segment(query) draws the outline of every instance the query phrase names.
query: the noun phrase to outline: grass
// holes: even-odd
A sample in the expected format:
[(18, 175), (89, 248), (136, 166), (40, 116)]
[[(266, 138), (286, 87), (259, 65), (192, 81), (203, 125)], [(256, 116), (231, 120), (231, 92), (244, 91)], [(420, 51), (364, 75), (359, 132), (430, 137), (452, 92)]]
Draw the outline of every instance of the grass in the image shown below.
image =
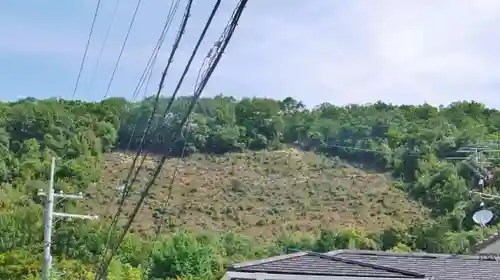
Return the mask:
[[(171, 177), (178, 159), (169, 160), (135, 220), (133, 230), (148, 234), (158, 223), (162, 214), (166, 219), (165, 229), (182, 228), (192, 230), (225, 231), (230, 230), (251, 236), (267, 238), (279, 234), (284, 230), (314, 231), (321, 227), (336, 229), (347, 227), (357, 227), (369, 232), (377, 231), (384, 228), (409, 225), (419, 220), (428, 218), (428, 211), (417, 203), (409, 199), (405, 193), (395, 188), (384, 175), (358, 169), (341, 162), (329, 159), (310, 152), (300, 152), (292, 149), (284, 151), (239, 153), (221, 156), (203, 155), (194, 155), (180, 160), (178, 172), (172, 190), (172, 195), (167, 212), (162, 208), (168, 196)], [(86, 201), (86, 209), (105, 218), (110, 218), (116, 211), (118, 193), (115, 189), (126, 175), (133, 156), (120, 153), (108, 154), (104, 164), (101, 184), (89, 189), (92, 199)], [(147, 180), (149, 173), (157, 163), (153, 158), (146, 161), (145, 170), (140, 173), (134, 187), (133, 194), (126, 205), (124, 214), (129, 215), (137, 200), (139, 191)]]

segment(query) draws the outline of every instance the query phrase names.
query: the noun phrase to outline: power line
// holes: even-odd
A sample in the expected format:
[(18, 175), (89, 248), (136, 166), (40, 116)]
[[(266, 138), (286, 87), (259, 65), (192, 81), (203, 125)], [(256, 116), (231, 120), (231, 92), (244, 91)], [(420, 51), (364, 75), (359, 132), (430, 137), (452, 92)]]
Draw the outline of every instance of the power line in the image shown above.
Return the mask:
[[(138, 82), (133, 95), (132, 100), (138, 94), (142, 86), (145, 84), (144, 95), (146, 95), (152, 75), (153, 70), (156, 63), (159, 51), (160, 50), (166, 35), (171, 27), (171, 24), (179, 6), (180, 0), (176, 0), (174, 5), (174, 1), (171, 2), (170, 8), (164, 25), (161, 33), (153, 50), (145, 68)], [(107, 242), (110, 242), (112, 232), (112, 228), (115, 224), (114, 220), (119, 217), (113, 217), (113, 221), (108, 232), (108, 237)], [(123, 199), (123, 189), (121, 190), (122, 194), (119, 204), (122, 204), (121, 200)], [(136, 126), (139, 119), (137, 119), (134, 126), (134, 131)], [(129, 146), (131, 141), (129, 140)]]
[[(169, 112), (183, 83), (186, 76), (197, 53), (199, 48), (205, 37), (209, 27), (216, 13), (221, 1), (220, 0), (216, 2), (213, 10), (209, 17), (201, 34), (194, 48), (181, 76), (167, 105), (163, 113), (161, 119), (165, 119)], [(142, 162), (143, 162), (148, 153), (147, 154), (147, 150), (139, 167), (142, 166)], [(157, 130), (165, 128), (163, 125), (156, 129)], [(137, 172), (132, 181), (134, 181), (137, 175), (138, 171)], [(200, 74), (198, 74), (197, 81), (198, 82)], [(134, 161), (134, 166), (137, 158), (137, 156)], [(205, 59), (202, 66), (206, 63)], [(142, 151), (146, 148), (142, 147)], [(128, 178), (126, 182), (131, 178), (127, 177)]]
[(105, 47), (113, 24), (120, 1), (121, 0), (116, 0), (115, 3), (109, 24), (106, 30), (102, 45), (101, 46), (98, 57), (90, 83), (92, 83), (95, 78), (97, 71), (99, 67), (102, 56), (104, 52)]
[[(122, 206), (124, 201), (126, 197), (130, 191), (131, 187), (131, 182), (135, 181), (136, 177), (142, 166), (146, 157), (142, 159), (132, 180), (131, 179), (136, 163), (142, 152), (144, 148), (146, 137), (149, 136), (149, 131), (151, 128), (152, 122), (156, 113), (158, 107), (159, 99), (165, 80), (168, 68), (169, 68), (181, 39), (182, 39), (187, 22), (190, 14), (191, 6), (193, 1), (189, 0), (187, 5), (183, 19), (175, 42), (166, 67), (162, 75), (158, 90), (155, 97), (155, 102), (151, 113), (148, 120), (145, 130), (143, 131), (141, 139), (139, 143), (139, 147), (135, 155), (125, 181), (124, 194), (123, 199), (120, 204)], [(118, 207), (117, 215), (121, 214), (122, 207)]]
[[(189, 0), (185, 12), (184, 17), (181, 23), (180, 29), (177, 36), (176, 40), (174, 44), (166, 67), (165, 68), (161, 78), (160, 84), (158, 90), (156, 94), (155, 103), (147, 124), (146, 129), (144, 130), (140, 144), (143, 144), (147, 135), (152, 124), (152, 121), (156, 112), (159, 99), (168, 70), (170, 67), (184, 33), (190, 13), (192, 5), (193, 0)], [(129, 175), (127, 176), (126, 183), (129, 180), (138, 157), (139, 157), (142, 150), (140, 147), (133, 161), (132, 166), (129, 171)], [(124, 198), (128, 195), (129, 189), (125, 187), (124, 194)], [(121, 207), (120, 206), (117, 212), (117, 217), (120, 213)], [(120, 205), (123, 205), (123, 199)]]
[[(165, 218), (168, 207), (172, 194), (174, 183), (179, 170), (180, 163), (183, 158), (187, 147), (189, 135), (190, 136), (192, 125), (187, 124), (184, 136), (184, 141), (182, 149), (172, 174), (171, 180), (168, 187), (167, 193), (167, 197), (162, 206), (160, 212), (160, 220), (155, 229), (155, 235), (151, 244), (155, 244), (158, 240), (166, 220)], [(203, 61), (201, 66), (198, 72), (197, 77), (193, 91), (195, 91), (201, 77), (202, 71), (203, 68), (208, 61), (211, 55), (212, 50), (211, 48), (209, 52)], [(151, 265), (152, 264), (148, 263), (148, 268), (144, 270), (143, 274), (145, 274), (149, 272)], [(198, 106), (203, 113), (204, 110), (202, 105), (198, 102)], [(151, 251), (149, 258), (151, 258), (152, 253)], [(146, 278), (145, 275), (143, 275), (143, 278)]]
[(158, 54), (163, 44), (165, 37), (169, 30), (172, 22), (179, 6), (180, 0), (176, 0), (175, 4), (172, 0), (166, 19), (159, 37), (155, 46), (147, 63), (145, 68), (133, 93), (132, 99), (136, 98), (140, 90), (144, 84), (146, 77), (152, 69), (157, 59)]
[(141, 3), (142, 3), (142, 0), (138, 0), (130, 23), (129, 24), (127, 32), (120, 50), (120, 52), (111, 75), (106, 91), (104, 95), (104, 100), (106, 98), (109, 92), (116, 73), (116, 71), (118, 67), (125, 48), (128, 41), (129, 36), (134, 23)]
[(473, 183), (473, 187), (477, 185), (482, 189), (493, 178), (493, 174), (485, 165), (485, 163), (490, 163), (492, 159), (488, 154), (491, 153), (496, 153), (500, 152), (500, 150), (498, 147), (498, 143), (488, 142), (479, 142), (479, 143), (468, 145), (463, 146), (458, 148), (455, 152), (459, 154), (464, 154), (464, 156), (455, 156), (445, 158), (451, 160), (460, 160), (467, 168), (471, 170), (478, 179), (477, 181)]
[[(146, 96), (152, 76), (153, 72), (158, 56), (160, 50), (163, 44), (165, 37), (168, 32), (170, 28), (180, 2), (180, 0), (172, 0), (170, 6), (166, 19), (159, 37), (148, 60), (144, 69), (134, 90), (131, 100), (135, 99), (145, 84), (143, 96)], [(126, 150), (128, 151), (139, 118), (137, 118), (135, 122), (131, 137), (129, 139)], [(108, 234), (108, 243), (111, 236), (111, 228)], [(118, 6), (116, 4), (115, 8)]]
[[(134, 125), (125, 150), (128, 152), (132, 143), (132, 141), (135, 136), (135, 132), (139, 121), (141, 116), (139, 115), (138, 115), (134, 123)], [(157, 46), (163, 44), (164, 37), (170, 26), (173, 19), (173, 15), (168, 22), (167, 21), (164, 27), (164, 29), (160, 38), (157, 44)], [(178, 6), (179, 4), (179, 0), (177, 0), (177, 1), (173, 10), (173, 14), (175, 14)], [(155, 64), (156, 63), (157, 53), (156, 53), (154, 57), (154, 60), (152, 64), (153, 66), (150, 68), (153, 68)], [(134, 96), (136, 96), (139, 90), (139, 84), (138, 86), (134, 92)], [(152, 72), (149, 72), (149, 75), (147, 84), (149, 84), (149, 79), (150, 81)], [(146, 85), (146, 89), (144, 92), (144, 98), (146, 97), (147, 91), (147, 87)], [(144, 75), (146, 73), (143, 73), (143, 77)], [(143, 78), (141, 75), (141, 79)], [(171, 8), (172, 10), (172, 5)]]
[[(200, 46), (203, 41), (215, 15), (221, 2), (220, 0), (215, 4), (202, 32), (186, 66), (180, 78), (169, 102), (163, 113), (163, 118), (164, 120), (169, 111), (184, 80), (186, 75), (189, 70), (193, 60), (197, 53)], [(127, 197), (130, 192), (132, 184), (136, 179), (146, 159), (148, 154), (147, 149), (145, 154), (143, 155), (139, 164), (135, 171), (134, 175), (132, 177), (132, 172), (134, 171), (135, 165), (142, 151), (145, 149), (144, 144), (144, 134), (141, 140), (139, 148), (135, 156), (125, 181), (124, 194), (121, 198), (120, 206), (117, 212), (118, 217), (123, 210), (123, 205), (124, 201)], [(157, 130), (163, 129), (165, 124), (162, 124)], [(152, 113), (149, 120), (151, 120)], [(155, 103), (156, 106), (158, 103)]]
[[(221, 47), (221, 43), (223, 40), (227, 40), (226, 36), (230, 39), (234, 30), (232, 27), (232, 22), (235, 18), (239, 18), (238, 14), (239, 8), (236, 8), (233, 12), (227, 25), (219, 39), (209, 51), (203, 62), (201, 67), (198, 73), (195, 87), (194, 91), (196, 92), (196, 88), (199, 84), (200, 76), (208, 74), (206, 71), (202, 73), (202, 69), (205, 64), (214, 64), (214, 58), (221, 58), (218, 56), (212, 56), (213, 53), (219, 51)], [(189, 69), (196, 54), (203, 40), (221, 1), (217, 1), (211, 14), (203, 30), (188, 62), (180, 78), (168, 105), (163, 113), (163, 118), (165, 118), (168, 113)], [(148, 151), (146, 151), (142, 158), (140, 163), (132, 179), (126, 181), (131, 185), (134, 183), (148, 154)], [(160, 130), (164, 128), (164, 124), (163, 124), (156, 129)], [(246, 5), (241, 3), (237, 6), (243, 5), (242, 8)]]
[[(168, 188), (167, 193), (167, 197), (162, 206), (160, 212), (160, 220), (155, 229), (155, 235), (151, 244), (155, 244), (158, 240), (166, 220), (165, 218), (169, 203), (172, 196), (173, 187), (175, 182), (176, 177), (178, 173), (180, 164), (181, 161), (184, 157), (188, 142), (188, 139), (191, 132), (192, 125), (188, 124), (184, 135), (184, 141), (182, 149), (174, 169), (172, 175)], [(202, 71), (203, 68), (208, 61), (212, 50), (211, 48), (209, 52), (203, 61), (201, 66), (198, 72), (197, 77), (193, 91), (195, 91), (201, 77)], [(151, 266), (149, 262), (147, 268), (143, 272), (143, 278), (146, 278), (146, 273), (148, 273)], [(202, 105), (198, 102), (198, 106), (203, 113), (204, 110)], [(151, 260), (152, 250), (148, 258)]]
[(87, 55), (91, 40), (94, 29), (95, 24), (99, 10), (101, 2), (101, 0), (98, 0), (97, 3), (92, 22), (87, 42), (83, 56), (80, 66), (75, 86), (73, 91), (72, 98), (73, 99), (74, 99), (79, 83), (83, 69), (84, 65)]
[[(153, 70), (157, 60), (158, 54), (160, 49), (163, 44), (165, 37), (169, 30), (175, 14), (176, 14), (178, 6), (179, 6), (180, 0), (175, 1), (175, 5), (173, 1), (172, 1), (167, 18), (162, 30), (161, 34), (153, 51), (144, 70), (136, 87), (133, 94), (132, 99), (136, 98), (142, 86), (146, 83), (143, 96), (144, 97), (146, 96), (149, 85), (152, 75)], [(140, 115), (139, 114), (134, 122), (134, 125), (126, 147), (125, 151), (128, 152), (132, 143), (138, 123), (140, 119)]]
[[(152, 111), (147, 124), (146, 128), (143, 133), (141, 140), (140, 147), (141, 147), (150, 128), (158, 105), (159, 99), (167, 73), (172, 63), (177, 50), (181, 40), (182, 40), (184, 33), (189, 17), (191, 10), (193, 0), (189, 0), (187, 5), (185, 11), (176, 39), (173, 46), (166, 66), (162, 74), (158, 90), (156, 96), (155, 100), (155, 104)], [(108, 236), (110, 237), (117, 223), (123, 209), (124, 204), (127, 197), (130, 192), (131, 187), (128, 183), (129, 181), (135, 166), (135, 164), (142, 150), (143, 149), (139, 148), (130, 168), (127, 177), (125, 186), (123, 190), (122, 195), (119, 202), (118, 209), (113, 218), (109, 229)], [(110, 238), (108, 238), (104, 251), (103, 256), (107, 256), (106, 255), (109, 249), (110, 242)], [(142, 166), (143, 160), (142, 162), (138, 169)]]
[[(155, 235), (152, 244), (155, 244), (158, 240), (165, 222), (166, 221), (165, 217), (172, 194), (173, 188), (174, 183), (179, 170), (180, 162), (183, 158), (187, 147), (188, 139), (189, 135), (191, 131), (191, 127), (189, 124), (186, 128), (186, 132), (185, 134), (184, 141), (180, 156), (178, 157), (177, 162), (173, 171), (170, 183), (169, 182), (167, 197), (161, 208), (160, 213), (160, 221), (155, 229)], [(148, 259), (147, 268), (143, 272), (143, 279), (146, 278), (146, 273), (148, 273), (151, 266), (150, 260), (152, 255), (152, 251), (151, 251)]]
[[(228, 27), (224, 31), (222, 38), (216, 50), (215, 54), (210, 61), (208, 69), (204, 72), (203, 77), (196, 89), (189, 108), (186, 114), (178, 126), (177, 133), (173, 133), (170, 139), (172, 143), (176, 140), (177, 134), (181, 132), (198, 101), (205, 87), (218, 64), (236, 28), (238, 22), (248, 0), (241, 0), (238, 5)], [(169, 155), (166, 152), (162, 157), (157, 167), (151, 175), (151, 180), (147, 183), (135, 208), (116, 244), (113, 248), (110, 255), (107, 259), (102, 270), (97, 275), (96, 279), (101, 279), (101, 277), (105, 275), (112, 258), (116, 253), (118, 249), (129, 229), (150, 189), (154, 183)]]

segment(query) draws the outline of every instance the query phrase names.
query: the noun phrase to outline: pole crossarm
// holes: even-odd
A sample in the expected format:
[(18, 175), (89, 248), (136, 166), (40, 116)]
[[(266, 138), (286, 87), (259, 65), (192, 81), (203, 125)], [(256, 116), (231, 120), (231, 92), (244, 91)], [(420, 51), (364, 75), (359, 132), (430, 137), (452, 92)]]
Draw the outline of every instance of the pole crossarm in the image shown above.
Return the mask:
[(42, 280), (51, 280), (51, 273), (52, 261), (51, 250), (53, 222), (54, 217), (94, 220), (98, 219), (98, 216), (84, 215), (59, 212), (54, 212), (55, 202), (56, 199), (83, 199), (84, 197), (82, 193), (74, 194), (65, 194), (62, 190), (55, 194), (54, 190), (56, 161), (53, 156), (51, 164), (50, 180), (46, 191), (39, 190), (38, 195), (46, 198), (44, 214), (44, 254), (42, 272)]
[(97, 220), (98, 218), (98, 216), (92, 215), (87, 215), (73, 214), (65, 213), (55, 212), (54, 211), (53, 216), (67, 218), (87, 219), (90, 220)]
[[(82, 199), (84, 198), (82, 194), (65, 194), (61, 191), (58, 193), (54, 193), (53, 197), (57, 198), (78, 199)], [(48, 194), (46, 193), (41, 190), (38, 192), (38, 196), (45, 196)]]
[(498, 195), (490, 194), (481, 192), (473, 191), (469, 191), (470, 195), (471, 194), (479, 195), (481, 198), (488, 199), (500, 199), (500, 196)]

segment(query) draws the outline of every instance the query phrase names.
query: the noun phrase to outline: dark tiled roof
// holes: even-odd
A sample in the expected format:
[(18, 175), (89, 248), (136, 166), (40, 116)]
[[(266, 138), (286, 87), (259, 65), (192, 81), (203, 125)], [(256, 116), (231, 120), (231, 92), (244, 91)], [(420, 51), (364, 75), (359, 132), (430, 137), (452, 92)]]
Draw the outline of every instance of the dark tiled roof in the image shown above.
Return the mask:
[(493, 258), (488, 258), (484, 256), (453, 255), (439, 254), (413, 253), (400, 253), (382, 252), (349, 250), (340, 250), (331, 252), (326, 254), (361, 262), (402, 269), (424, 274), (428, 277), (434, 277), (433, 280), (454, 280), (458, 279), (465, 280), (485, 280), (500, 279), (500, 263)]
[(240, 272), (281, 274), (304, 275), (342, 276), (361, 277), (401, 278), (417, 279), (426, 277), (422, 274), (408, 271), (406, 269), (386, 267), (375, 264), (366, 263), (355, 260), (351, 260), (336, 256), (331, 256), (322, 254), (301, 252), (258, 261), (242, 263), (231, 266), (228, 270)]

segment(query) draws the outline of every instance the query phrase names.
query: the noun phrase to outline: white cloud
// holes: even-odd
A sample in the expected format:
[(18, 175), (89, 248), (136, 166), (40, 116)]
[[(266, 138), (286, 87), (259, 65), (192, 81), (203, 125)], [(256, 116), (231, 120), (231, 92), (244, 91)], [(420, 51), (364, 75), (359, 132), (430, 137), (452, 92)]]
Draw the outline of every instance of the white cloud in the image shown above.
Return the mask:
[[(239, 50), (227, 60), (241, 61), (242, 68), (254, 71), (245, 75), (256, 94), (282, 95), (293, 94), (313, 105), (321, 100), (341, 103), (374, 101), (378, 99), (400, 103), (447, 103), (459, 99), (478, 99), (492, 106), (500, 106), (491, 88), (500, 79), (499, 56), (497, 51), (499, 45), (500, 2), (496, 1), (315, 1), (314, 8), (301, 1), (289, 1), (286, 9), (271, 8), (273, 20), (264, 20), (257, 15), (266, 5), (257, 1), (251, 3), (242, 25), (261, 37), (263, 42), (255, 42), (253, 46), (241, 36), (242, 43), (252, 47)], [(236, 66), (232, 64), (229, 72), (235, 72)], [(300, 15), (289, 11), (301, 11)]]
[[(239, 96), (253, 95), (280, 98), (290, 95), (311, 105), (326, 101), (340, 104), (369, 102), (379, 100), (398, 103), (421, 103), (425, 101), (436, 104), (449, 103), (456, 100), (474, 99), (500, 108), (500, 99), (497, 94), (500, 84), (500, 0), (377, 0), (346, 0), (342, 1), (316, 0), (312, 3), (300, 0), (275, 1), (251, 0), (229, 48), (207, 89), (210, 94), (222, 92)], [(93, 7), (86, 2), (85, 9), (71, 9), (72, 14), (64, 16), (64, 21), (75, 19), (66, 25), (53, 20), (48, 24), (38, 21), (23, 19), (19, 13), (6, 19), (0, 11), (0, 27), (2, 34), (14, 29), (11, 40), (1, 40), (0, 53), (29, 53), (37, 55), (47, 54), (66, 58), (73, 69), (81, 56)], [(132, 34), (115, 85), (122, 92), (130, 91), (147, 58), (156, 38), (169, 4), (162, 1), (145, 2)], [(116, 22), (120, 29), (114, 29), (105, 56), (106, 69), (111, 68), (133, 8), (132, 3), (119, 9)], [(209, 10), (209, 3), (197, 1), (186, 45), (194, 44), (195, 37), (204, 20), (200, 16)], [(224, 1), (220, 16), (201, 53), (205, 53), (222, 28), (230, 11), (237, 1)], [(180, 51), (174, 73), (178, 73), (191, 48), (183, 47)], [(161, 63), (164, 64), (174, 36), (172, 32), (162, 54)], [(101, 38), (107, 23), (101, 22), (97, 38)], [(99, 48), (97, 43), (90, 53), (95, 60)], [(112, 6), (110, 1), (103, 9), (108, 17)], [(103, 84), (108, 75), (103, 75)]]

